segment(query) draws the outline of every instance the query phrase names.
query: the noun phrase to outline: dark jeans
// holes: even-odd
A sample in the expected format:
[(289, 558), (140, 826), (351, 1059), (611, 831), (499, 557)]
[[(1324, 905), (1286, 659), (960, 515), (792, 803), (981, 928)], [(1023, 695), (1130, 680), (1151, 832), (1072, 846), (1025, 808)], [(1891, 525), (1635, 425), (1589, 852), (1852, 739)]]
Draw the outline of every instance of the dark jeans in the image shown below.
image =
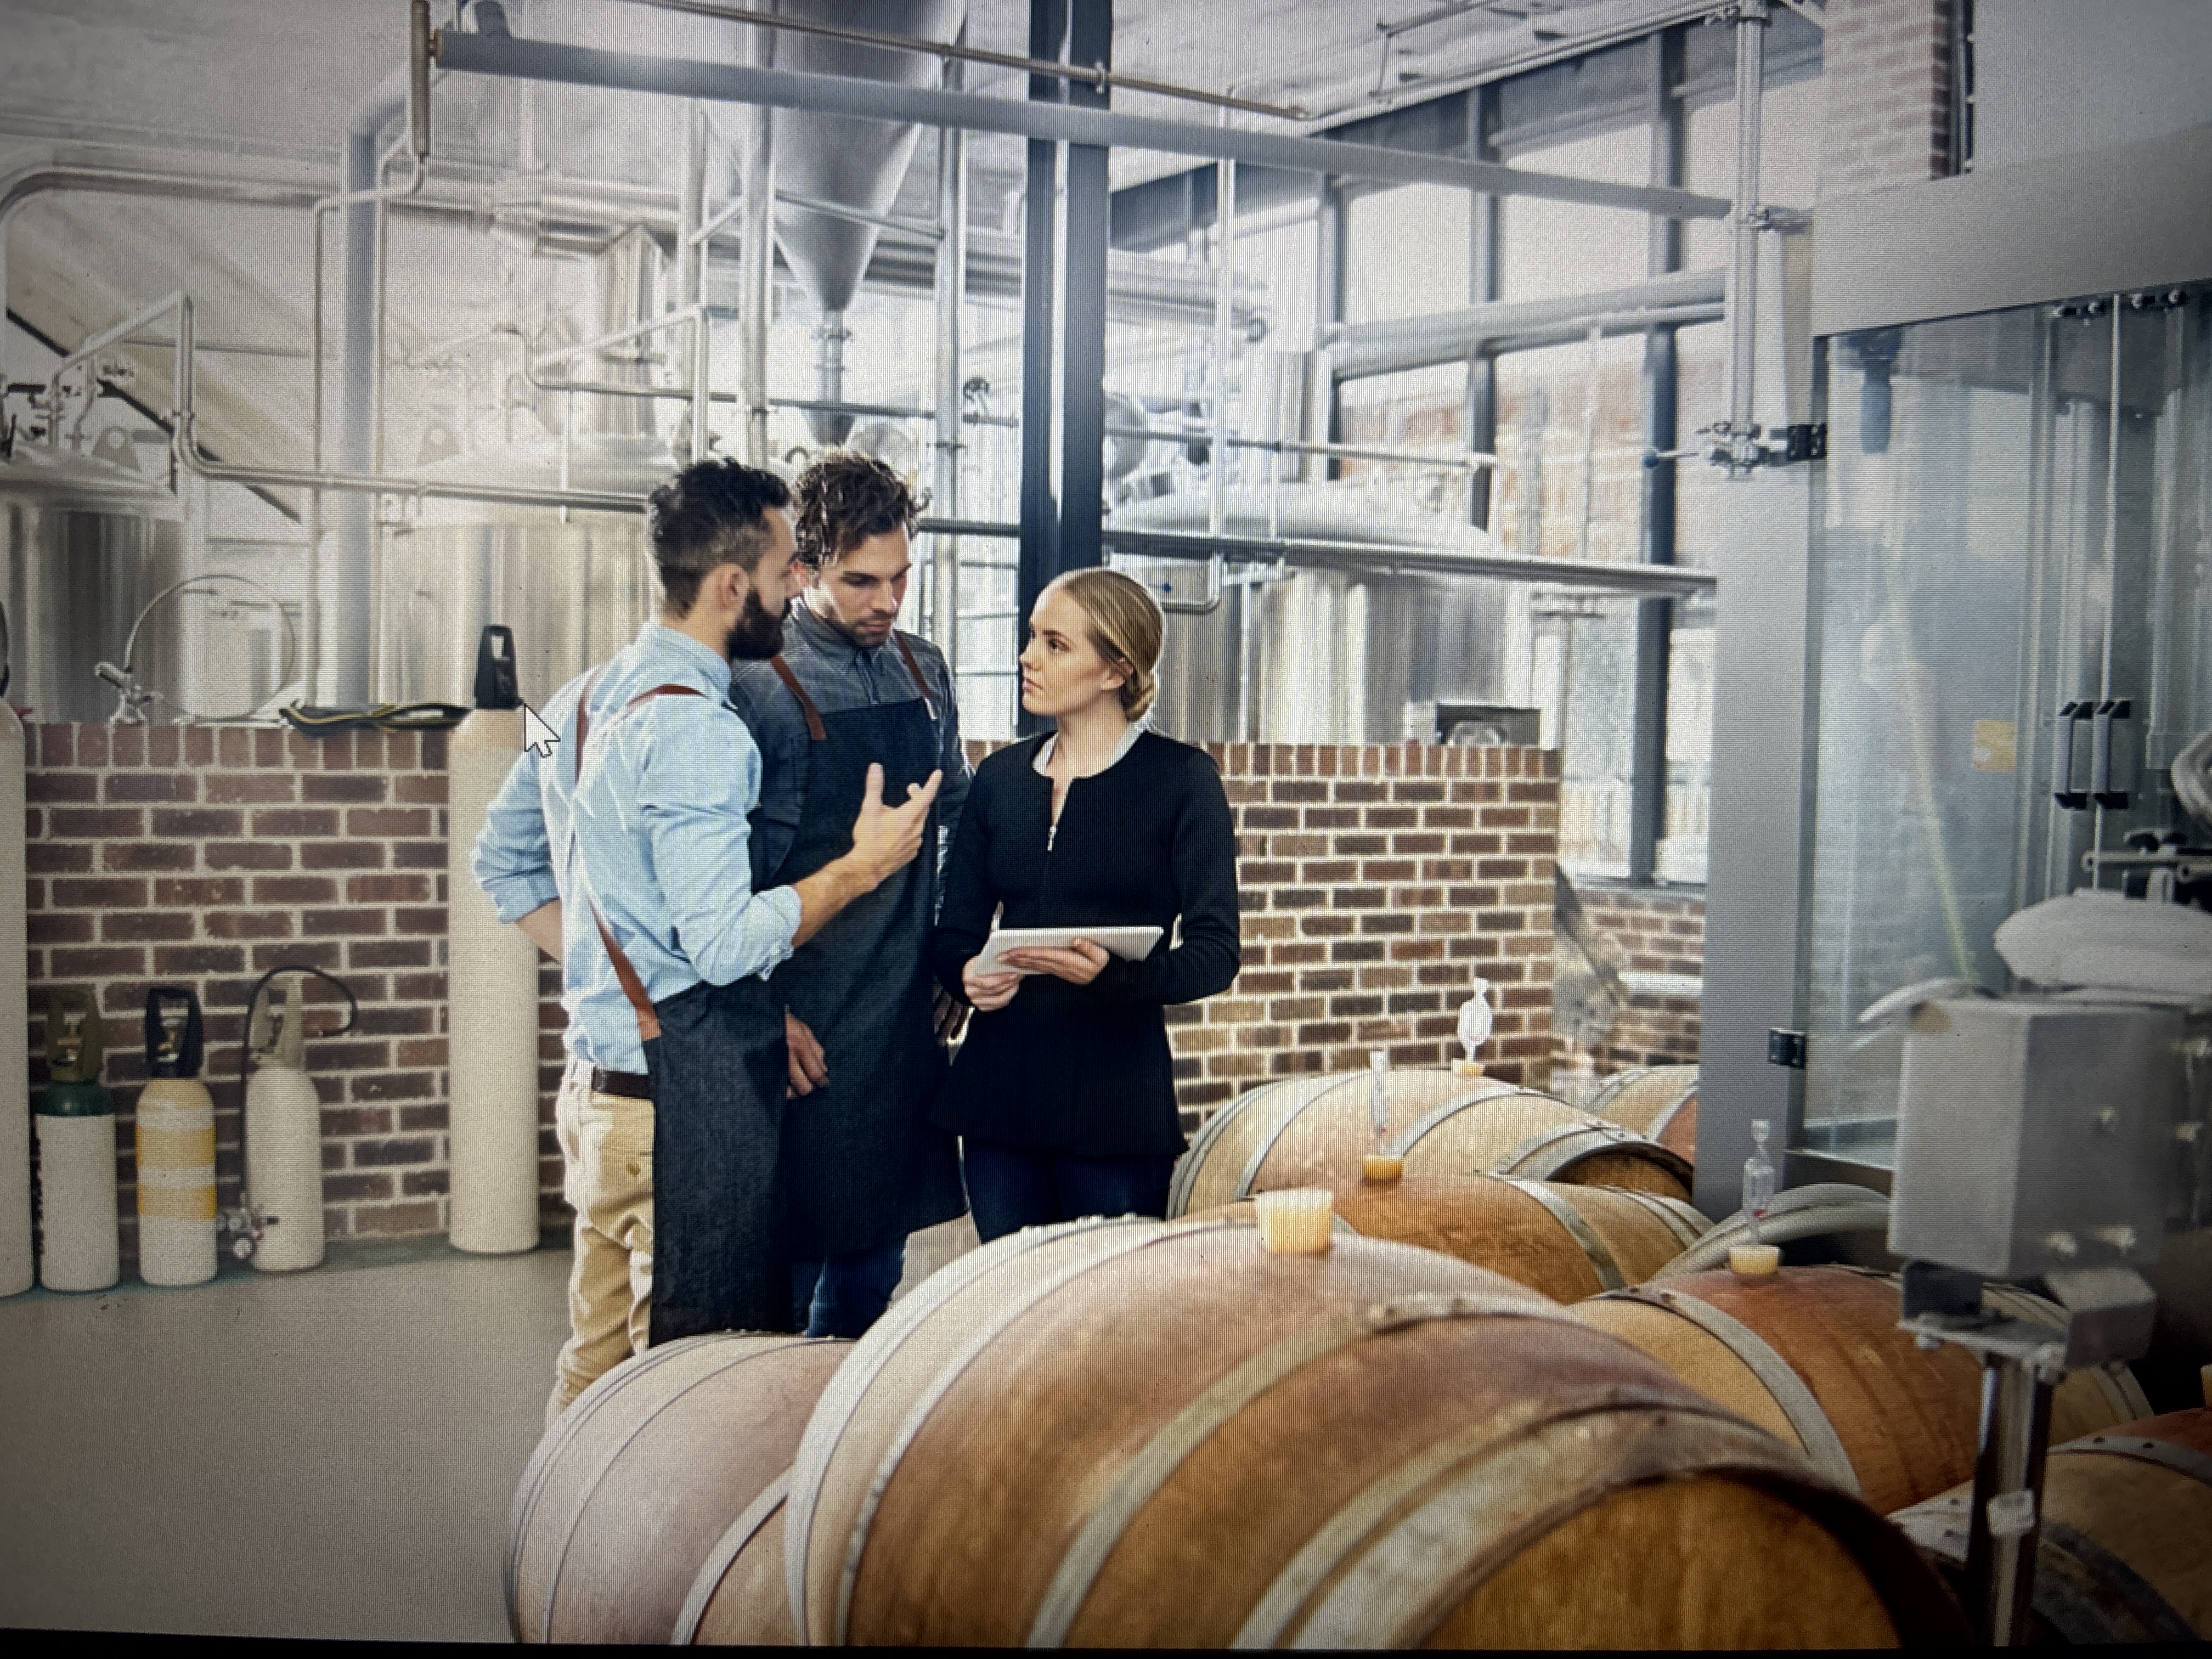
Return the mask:
[(886, 1246), (792, 1264), (793, 1325), (809, 1337), (859, 1338), (881, 1316), (903, 1273), (905, 1242), (902, 1239)]
[(979, 1235), (985, 1243), (1028, 1227), (1091, 1216), (1140, 1215), (1164, 1218), (1175, 1158), (1165, 1155), (1098, 1158), (1012, 1147), (968, 1138), (963, 1141), (963, 1177)]

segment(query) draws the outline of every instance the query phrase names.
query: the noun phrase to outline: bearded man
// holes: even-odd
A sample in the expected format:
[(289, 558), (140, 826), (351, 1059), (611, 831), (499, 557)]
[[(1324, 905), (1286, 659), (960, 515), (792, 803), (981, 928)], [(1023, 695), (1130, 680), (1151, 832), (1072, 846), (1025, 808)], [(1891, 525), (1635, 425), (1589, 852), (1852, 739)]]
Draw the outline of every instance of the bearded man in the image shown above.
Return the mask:
[(796, 1318), (811, 1336), (859, 1337), (882, 1311), (901, 1277), (907, 1235), (965, 1211), (954, 1140), (924, 1117), (945, 1073), (923, 946), (937, 910), (939, 870), (969, 786), (950, 672), (933, 643), (896, 627), (908, 584), (917, 502), (906, 483), (878, 459), (834, 450), (804, 471), (795, 484), (797, 561), (801, 584), (781, 653), (737, 665), (731, 699), (762, 753), (763, 775), (751, 844), (757, 887), (805, 879), (847, 852), (853, 811), (875, 768), (893, 792), (933, 775), (944, 780), (919, 858), (826, 927), (775, 971), (791, 1014), (789, 1109), (783, 1139)]
[(842, 854), (791, 882), (757, 888), (748, 843), (762, 770), (758, 751), (726, 699), (732, 661), (772, 657), (781, 648), (794, 548), (787, 487), (773, 474), (719, 460), (690, 465), (653, 494), (647, 527), (664, 605), (630, 646), (553, 694), (542, 714), (560, 738), (550, 755), (525, 750), (489, 811), (471, 869), (499, 913), (562, 963), (569, 1062), (556, 1109), (576, 1238), (569, 1295), (572, 1334), (559, 1358), (548, 1424), (599, 1375), (650, 1344), (720, 1329), (791, 1329), (784, 1196), (779, 1174), (788, 1068), (783, 1000), (769, 978), (797, 947), (913, 860), (928, 826), (939, 780), (916, 778), (904, 805), (884, 806), (881, 768), (864, 778)]

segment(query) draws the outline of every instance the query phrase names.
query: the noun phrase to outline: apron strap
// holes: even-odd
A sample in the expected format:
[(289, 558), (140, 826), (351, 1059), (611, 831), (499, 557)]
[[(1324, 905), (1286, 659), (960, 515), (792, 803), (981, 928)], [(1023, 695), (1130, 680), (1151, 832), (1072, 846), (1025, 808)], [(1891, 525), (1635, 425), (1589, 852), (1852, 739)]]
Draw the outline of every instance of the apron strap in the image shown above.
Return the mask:
[[(617, 944), (596, 905), (587, 898), (595, 925), (623, 993), (632, 1006), (642, 1042), (651, 1042), (662, 1034), (656, 1012), (630, 959)], [(574, 779), (580, 782), (589, 725), (589, 702), (604, 668), (595, 671), (579, 699), (576, 715)], [(664, 696), (705, 696), (696, 688), (667, 683), (650, 689), (629, 701), (618, 713), (625, 713), (653, 698)]]
[(826, 729), (817, 707), (802, 686), (783, 656), (780, 653), (771, 659), (770, 665), (799, 704), (805, 723), (810, 740), (817, 743), (826, 741)]
[(905, 636), (894, 628), (891, 635), (921, 696), (927, 714), (933, 726), (937, 724), (938, 715), (929, 688), (916, 659)]

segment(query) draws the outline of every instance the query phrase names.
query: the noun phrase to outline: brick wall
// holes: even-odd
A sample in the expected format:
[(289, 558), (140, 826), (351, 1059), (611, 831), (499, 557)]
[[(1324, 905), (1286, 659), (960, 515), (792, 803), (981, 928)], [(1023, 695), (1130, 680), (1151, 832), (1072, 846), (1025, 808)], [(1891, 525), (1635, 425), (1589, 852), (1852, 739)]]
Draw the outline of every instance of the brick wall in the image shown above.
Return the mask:
[(1553, 877), (1558, 832), (1558, 754), (1548, 750), (1398, 745), (1353, 746), (1212, 744), (1239, 829), (1243, 959), (1240, 979), (1225, 996), (1169, 1012), (1181, 1103), (1188, 1122), (1266, 1079), (1306, 1071), (1364, 1068), (1370, 1048), (1386, 1048), (1397, 1065), (1433, 1064), (1456, 1054), (1456, 1012), (1477, 973), (1492, 982), (1498, 1020), (1484, 1055), (1495, 1076), (1541, 1085), (1549, 1078)]
[[(322, 1097), (326, 1231), (332, 1236), (434, 1232), (447, 1225), (446, 781), (443, 734), (353, 734), (314, 740), (277, 730), (43, 725), (30, 728), (27, 862), (33, 1087), (44, 1081), (42, 988), (58, 983), (92, 987), (108, 1028), (105, 1081), (116, 1097), (125, 1273), (136, 1255), (131, 1113), (145, 1073), (140, 1022), (149, 983), (191, 985), (205, 1009), (206, 1081), (217, 1103), (218, 1202), (238, 1203), (242, 1163), (238, 1073), (245, 1005), (255, 979), (277, 963), (302, 963), (341, 976), (361, 1000), (361, 1020), (345, 1036), (309, 1043), (307, 1060)], [(311, 999), (334, 1006), (310, 1018), (310, 1031), (334, 1029), (343, 1016), (336, 994), (311, 981)], [(558, 1000), (548, 1005), (548, 1057), (558, 1072)], [(549, 1203), (558, 1206), (557, 1158), (548, 1170)]]
[[(331, 1235), (434, 1233), (447, 1226), (446, 786), (442, 735), (356, 734), (315, 740), (276, 730), (46, 725), (31, 728), (26, 824), (33, 1086), (45, 1081), (42, 989), (56, 983), (92, 987), (109, 1026), (105, 1082), (116, 1096), (125, 1273), (136, 1265), (131, 1113), (144, 1073), (139, 1022), (149, 982), (191, 985), (206, 1011), (206, 1080), (217, 1104), (219, 1202), (237, 1203), (242, 1168), (238, 1071), (245, 1005), (255, 978), (279, 963), (304, 963), (343, 977), (362, 1006), (356, 1031), (308, 1044), (307, 1062), (322, 1096), (326, 1228)], [(1241, 834), (1244, 969), (1231, 994), (1169, 1015), (1180, 1096), (1188, 1121), (1267, 1077), (1361, 1066), (1376, 1046), (1402, 1064), (1435, 1063), (1453, 1053), (1456, 1010), (1478, 971), (1497, 988), (1498, 1025), (1486, 1054), (1498, 1076), (1541, 1084), (1550, 1067), (1551, 895), (1558, 818), (1557, 756), (1540, 750), (1215, 744)], [(549, 1223), (563, 1217), (550, 1119), (561, 1058), (557, 969), (541, 975), (541, 1200)]]
[(1821, 152), (1820, 193), (1824, 196), (1852, 194), (1944, 176), (1949, 170), (1951, 0), (1830, 0), (1822, 48), (1826, 112)]
[(1701, 893), (1585, 884), (1577, 889), (1585, 915), (1613, 949), (1613, 965), (1622, 974), (1632, 995), (1603, 1042), (1591, 1052), (1595, 1068), (1601, 1074), (1633, 1066), (1696, 1061), (1700, 1044), (1705, 901)]

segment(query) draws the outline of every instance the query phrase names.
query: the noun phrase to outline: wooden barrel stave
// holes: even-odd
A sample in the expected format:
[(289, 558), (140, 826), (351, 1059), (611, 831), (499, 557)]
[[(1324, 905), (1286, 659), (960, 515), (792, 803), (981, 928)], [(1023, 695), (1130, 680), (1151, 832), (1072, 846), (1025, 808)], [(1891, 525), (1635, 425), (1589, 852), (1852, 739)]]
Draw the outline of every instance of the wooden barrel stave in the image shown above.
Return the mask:
[[(1683, 1205), (1678, 1216), (1650, 1194), (1485, 1176), (1408, 1176), (1397, 1182), (1340, 1181), (1330, 1185), (1335, 1218), (1356, 1235), (1434, 1249), (1492, 1271), (1559, 1302), (1576, 1301), (1608, 1288), (1643, 1283), (1696, 1237), (1704, 1219)], [(1249, 1200), (1208, 1214), (1249, 1215)]]
[(526, 1469), (514, 1511), (507, 1581), (511, 1623), (520, 1641), (666, 1642), (698, 1570), (739, 1511), (786, 1473), (815, 1401), (850, 1344), (791, 1337), (717, 1334), (659, 1346), (601, 1376), (553, 1425)]
[(1631, 1129), (1694, 1163), (1698, 1099), (1698, 1067), (1693, 1064), (1634, 1068), (1613, 1074), (1583, 1103), (1586, 1110)]
[(1237, 1188), (1249, 1160), (1314, 1099), (1365, 1074), (1362, 1073), (1325, 1073), (1278, 1079), (1239, 1096), (1210, 1117), (1180, 1163), (1171, 1182), (1169, 1209), (1170, 1217), (1214, 1208), (1249, 1194)]
[[(2212, 1408), (2198, 1408), (2124, 1424), (2051, 1449), (2045, 1465), (2033, 1608), (2045, 1635), (2074, 1643), (2212, 1640)], [(1909, 1537), (1956, 1572), (1965, 1568), (1972, 1481), (1892, 1517)]]
[(761, 1495), (770, 1502), (757, 1504), (761, 1513), (747, 1512), (732, 1529), (737, 1535), (703, 1565), (674, 1627), (672, 1644), (777, 1646), (798, 1645), (785, 1583), (784, 1517), (787, 1477)]
[[(1636, 1346), (1730, 1411), (1801, 1446), (1826, 1473), (1852, 1481), (1872, 1506), (1888, 1513), (1923, 1500), (1971, 1474), (1976, 1455), (1982, 1369), (1968, 1352), (1950, 1346), (1924, 1352), (1899, 1328), (1898, 1283), (1893, 1276), (1832, 1266), (1788, 1269), (1771, 1277), (1744, 1278), (1723, 1270), (1684, 1275), (1577, 1304), (1573, 1315)], [(2053, 1420), (2106, 1427), (2124, 1415), (2112, 1402), (2140, 1395), (2130, 1376), (2122, 1389), (2089, 1372), (2076, 1372), (2062, 1383)], [(1698, 1307), (1712, 1309), (1721, 1318), (1700, 1324)]]
[[(1484, 1444), (1516, 1445), (1555, 1420), (1562, 1456), (1585, 1440), (1580, 1419), (1600, 1412), (1697, 1444), (1680, 1478), (1714, 1484), (1718, 1504), (1756, 1486), (1781, 1493), (1795, 1513), (1826, 1503), (1842, 1515), (1823, 1572), (1884, 1587), (1881, 1627), (1841, 1624), (1826, 1639), (1875, 1642), (1944, 1614), (1917, 1561), (1880, 1521), (1820, 1486), (1781, 1443), (1729, 1421), (1651, 1363), (1494, 1276), (1431, 1253), (1352, 1238), (1320, 1259), (1267, 1256), (1245, 1226), (1121, 1223), (1130, 1241), (1066, 1277), (1058, 1292), (993, 1313), (945, 1376), (859, 1402), (854, 1415), (900, 1416), (911, 1431), (872, 1472), (878, 1502), (846, 1555), (854, 1570), (845, 1622), (826, 1634), (863, 1642), (1218, 1644), (1235, 1638), (1323, 1521), (1347, 1515), (1390, 1474), (1457, 1436), (1459, 1463), (1486, 1467)], [(1527, 1540), (1519, 1532), (1488, 1559), (1457, 1564), (1436, 1618), (1511, 1566)], [(1614, 1501), (1618, 1462), (1564, 1499), (1555, 1482), (1540, 1483), (1544, 1522)], [(1341, 1533), (1363, 1560), (1398, 1535), (1387, 1506)], [(1628, 1550), (1595, 1572), (1637, 1578), (1647, 1553)], [(1664, 1600), (1664, 1587), (1640, 1583), (1624, 1601)], [(1717, 1641), (1726, 1630), (1679, 1618), (1674, 1624)], [(1557, 1603), (1557, 1585), (1530, 1585), (1536, 1601)], [(1753, 1632), (1767, 1645), (1784, 1639), (1780, 1628)]]

